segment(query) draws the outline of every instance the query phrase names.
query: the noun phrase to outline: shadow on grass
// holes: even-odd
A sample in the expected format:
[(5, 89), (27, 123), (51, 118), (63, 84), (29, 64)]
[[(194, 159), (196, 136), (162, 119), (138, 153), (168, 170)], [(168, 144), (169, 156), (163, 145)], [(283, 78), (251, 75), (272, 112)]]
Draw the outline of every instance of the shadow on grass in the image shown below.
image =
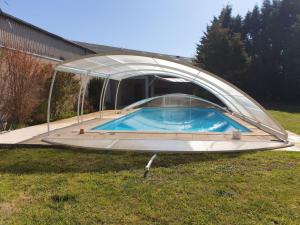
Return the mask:
[[(60, 173), (80, 173), (93, 172), (102, 173), (128, 171), (139, 169), (143, 169), (152, 155), (148, 153), (103, 152), (78, 149), (60, 149), (56, 148), (40, 149), (23, 149), (13, 149), (0, 151), (0, 173), (27, 174)], [(223, 159), (228, 159), (237, 157), (243, 154), (250, 154), (254, 152), (248, 152), (246, 153), (228, 153), (224, 154), (216, 153), (190, 154), (158, 154), (158, 157), (154, 161), (152, 167), (162, 167), (166, 168), (188, 163), (198, 163)]]
[(300, 113), (300, 106), (298, 105), (290, 105), (275, 103), (266, 103), (264, 104), (263, 104), (266, 109), (271, 110), (286, 112), (291, 113)]

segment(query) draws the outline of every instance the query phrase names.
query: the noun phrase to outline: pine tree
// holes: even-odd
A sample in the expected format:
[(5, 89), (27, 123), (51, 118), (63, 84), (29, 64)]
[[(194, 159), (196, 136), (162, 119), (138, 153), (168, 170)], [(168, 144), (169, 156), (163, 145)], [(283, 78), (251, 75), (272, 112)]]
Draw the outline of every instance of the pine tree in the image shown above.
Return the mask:
[(218, 17), (215, 17), (197, 46), (196, 61), (198, 65), (236, 84), (244, 89), (257, 99), (266, 102), (294, 102), (299, 103), (300, 95), (300, 0), (264, 0), (261, 8), (255, 6), (252, 11), (248, 12), (243, 19), (240, 15), (232, 16), (232, 9), (229, 5), (223, 9)]
[(284, 39), (284, 44), (282, 54), (283, 61), (282, 66), (284, 78), (284, 88), (283, 86), (284, 94), (284, 101), (293, 101), (299, 103), (300, 95), (300, 41), (299, 43), (300, 35), (300, 1), (296, 0), (286, 0), (282, 2), (279, 16), (282, 23), (282, 28), (285, 29), (282, 35)]
[(241, 30), (241, 18), (239, 17), (233, 18), (231, 15), (231, 7), (227, 6), (222, 11), (219, 17), (214, 19), (211, 26), (207, 26), (207, 31), (205, 32), (203, 37), (200, 42), (197, 46), (196, 64), (205, 69), (241, 87), (245, 86), (245, 73), (247, 69), (249, 62), (249, 58), (246, 53), (244, 44), (242, 41), (240, 33), (234, 32), (233, 28)]

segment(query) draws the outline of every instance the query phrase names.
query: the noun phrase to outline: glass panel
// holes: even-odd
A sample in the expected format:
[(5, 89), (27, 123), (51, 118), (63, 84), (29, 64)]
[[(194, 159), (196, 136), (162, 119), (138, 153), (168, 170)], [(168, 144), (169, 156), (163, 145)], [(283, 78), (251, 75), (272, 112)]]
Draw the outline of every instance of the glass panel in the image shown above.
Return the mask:
[(221, 80), (213, 75), (209, 74), (191, 67), (174, 62), (149, 56), (123, 55), (119, 55), (99, 56), (89, 57), (64, 63), (56, 67), (57, 71), (62, 71), (82, 74), (86, 74), (89, 70), (90, 75), (103, 77), (111, 74), (111, 79), (115, 79), (117, 80), (135, 76), (153, 73), (159, 75), (170, 75), (194, 82), (196, 84), (208, 90), (217, 97), (229, 108), (233, 111), (266, 125), (280, 132), (284, 133), (285, 131), (274, 121), (254, 102), (233, 86), (225, 81)]

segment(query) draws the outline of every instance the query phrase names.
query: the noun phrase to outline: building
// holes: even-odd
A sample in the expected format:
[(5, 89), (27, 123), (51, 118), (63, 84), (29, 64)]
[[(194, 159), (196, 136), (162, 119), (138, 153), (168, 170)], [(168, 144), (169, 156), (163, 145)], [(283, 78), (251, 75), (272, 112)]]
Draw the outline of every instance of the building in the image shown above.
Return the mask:
[(77, 56), (91, 54), (95, 53), (95, 52), (82, 46), (51, 33), (26, 22), (3, 12), (0, 15), (0, 47), (5, 47), (3, 46), (13, 49), (22, 50), (53, 62), (60, 62)]
[[(15, 50), (21, 50), (52, 63), (55, 64), (75, 57), (92, 54), (110, 52), (142, 53), (139, 51), (96, 44), (68, 40), (24, 21), (6, 13), (2, 12), (0, 14), (0, 47), (3, 47)], [(141, 99), (156, 95), (176, 92), (187, 93), (191, 94), (193, 90), (191, 83), (185, 83), (183, 86), (181, 82), (172, 82), (171, 86), (167, 79), (161, 79), (153, 74), (153, 76), (130, 78), (136, 80), (133, 82), (129, 82), (123, 81), (120, 88), (119, 95), (120, 105), (126, 105)], [(108, 106), (114, 101), (114, 92), (116, 84), (113, 80), (110, 84), (107, 99)], [(169, 57), (187, 61), (191, 61), (190, 58), (168, 55), (162, 55)], [(121, 95), (124, 91), (132, 93), (125, 95)]]

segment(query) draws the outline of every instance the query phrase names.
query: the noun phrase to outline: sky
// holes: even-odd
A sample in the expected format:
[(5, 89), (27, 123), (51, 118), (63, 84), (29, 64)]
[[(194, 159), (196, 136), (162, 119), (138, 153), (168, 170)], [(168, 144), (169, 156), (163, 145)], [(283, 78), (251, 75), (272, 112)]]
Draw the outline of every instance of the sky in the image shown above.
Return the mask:
[(74, 40), (125, 48), (182, 56), (191, 57), (195, 56), (196, 46), (213, 17), (218, 15), (223, 7), (229, 4), (232, 6), (234, 15), (239, 14), (243, 16), (256, 5), (261, 5), (262, 0), (25, 0), (0, 0), (0, 6), (3, 11), (41, 28), (70, 40)]

